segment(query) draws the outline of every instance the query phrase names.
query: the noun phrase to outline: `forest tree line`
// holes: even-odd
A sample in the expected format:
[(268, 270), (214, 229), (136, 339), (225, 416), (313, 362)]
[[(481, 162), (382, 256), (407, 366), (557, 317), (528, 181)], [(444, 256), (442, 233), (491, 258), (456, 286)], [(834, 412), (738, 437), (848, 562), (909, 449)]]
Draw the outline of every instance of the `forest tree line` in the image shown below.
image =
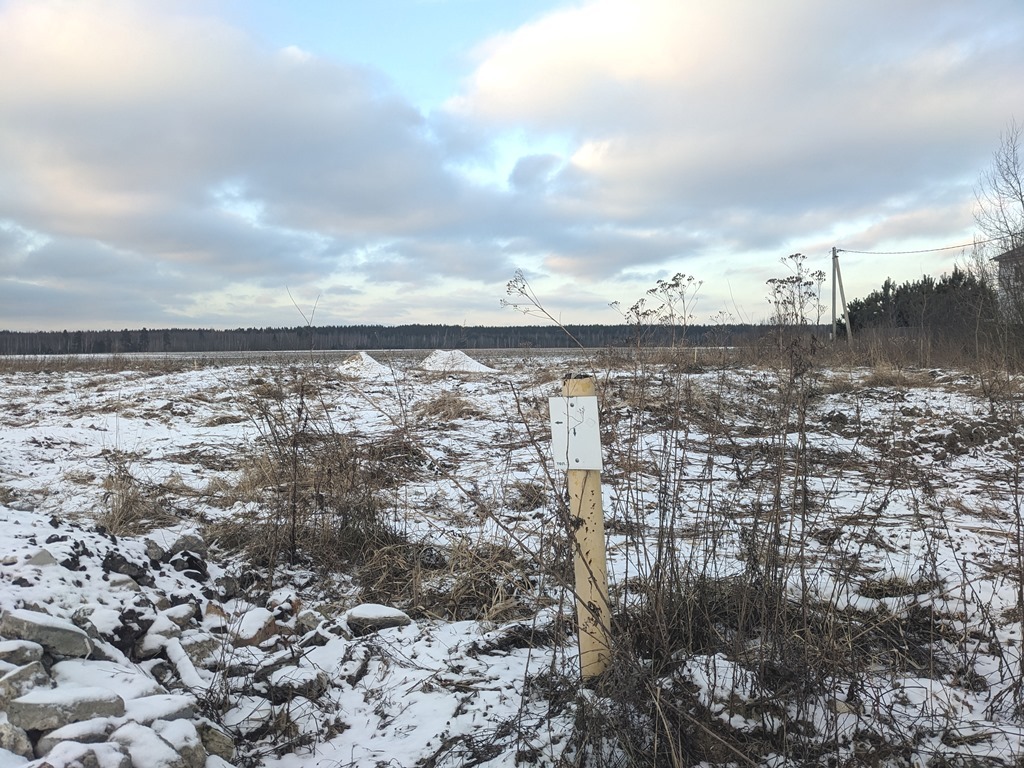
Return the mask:
[(303, 350), (481, 349), (564, 348), (580, 346), (591, 348), (626, 346), (642, 343), (646, 346), (669, 346), (674, 344), (722, 346), (750, 343), (764, 334), (765, 327), (753, 325), (697, 325), (685, 327), (655, 325), (639, 327), (634, 325), (501, 326), (414, 325), (371, 325), (264, 328), (244, 328), (229, 330), (195, 329), (135, 329), (88, 331), (0, 331), (0, 355), (51, 355), (278, 351)]
[[(223, 330), (182, 328), (63, 331), (0, 331), (0, 355), (67, 355), (160, 353), (251, 352), (306, 350), (487, 349), (649, 346), (737, 346), (753, 344), (775, 329), (799, 327), (827, 340), (829, 328), (812, 324), (801, 315), (799, 320), (780, 321), (773, 325), (757, 324), (683, 325), (653, 321), (614, 325), (474, 326), (435, 324), (270, 327)], [(977, 341), (979, 333), (997, 325), (1005, 327), (1005, 312), (993, 283), (966, 270), (956, 269), (938, 278), (928, 276), (898, 284), (889, 279), (865, 297), (849, 301), (848, 312), (854, 338), (867, 330), (895, 336), (940, 334), (946, 341)], [(845, 333), (845, 321), (840, 322), (839, 332)]]
[(881, 287), (861, 299), (854, 299), (849, 303), (848, 310), (854, 336), (865, 329), (908, 329), (941, 331), (946, 338), (972, 338), (979, 327), (994, 323), (1001, 315), (999, 298), (991, 281), (984, 280), (957, 267), (951, 274), (944, 274), (937, 279), (926, 275), (919, 280), (905, 282), (898, 285), (888, 277)]

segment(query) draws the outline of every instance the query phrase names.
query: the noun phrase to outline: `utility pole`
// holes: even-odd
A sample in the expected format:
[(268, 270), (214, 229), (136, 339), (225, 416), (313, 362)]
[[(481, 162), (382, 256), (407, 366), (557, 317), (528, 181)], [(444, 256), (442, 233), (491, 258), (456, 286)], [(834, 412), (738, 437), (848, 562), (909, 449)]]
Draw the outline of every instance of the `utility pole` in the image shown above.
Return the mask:
[(832, 332), (833, 340), (835, 340), (837, 331), (836, 296), (836, 286), (838, 281), (839, 293), (842, 303), (845, 324), (847, 343), (852, 345), (852, 331), (842, 278), (838, 255), (839, 250), (835, 245), (832, 249), (833, 276), (832, 295)]
[(834, 344), (837, 340), (837, 270), (838, 266), (837, 247), (832, 247), (832, 285), (831, 296), (832, 300), (831, 329), (831, 339)]

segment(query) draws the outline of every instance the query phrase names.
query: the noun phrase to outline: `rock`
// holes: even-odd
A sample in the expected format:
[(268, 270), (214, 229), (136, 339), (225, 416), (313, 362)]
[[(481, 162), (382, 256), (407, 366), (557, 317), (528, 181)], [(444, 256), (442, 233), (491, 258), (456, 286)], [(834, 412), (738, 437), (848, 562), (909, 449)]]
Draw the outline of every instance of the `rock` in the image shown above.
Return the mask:
[(300, 648), (321, 647), (325, 645), (335, 638), (318, 627), (318, 628), (304, 634), (297, 643)]
[(38, 687), (49, 688), (52, 684), (50, 676), (40, 661), (33, 661), (26, 665), (19, 667), (0, 678), (0, 703), (15, 699)]
[(242, 591), (240, 583), (235, 577), (228, 575), (223, 575), (215, 579), (214, 584), (221, 600), (229, 600), (238, 596)]
[(308, 667), (287, 666), (277, 670), (268, 677), (268, 699), (275, 704), (284, 704), (298, 697), (314, 700), (323, 695), (329, 687), (329, 677), (323, 671)]
[(166, 611), (157, 614), (140, 646), (136, 649), (141, 658), (149, 658), (156, 654), (166, 643), (167, 639), (178, 637), (182, 634), (182, 628), (169, 617)]
[(150, 768), (202, 768), (203, 763), (199, 763), (197, 767), (180, 754), (173, 745), (150, 728), (135, 722), (128, 722), (117, 728), (110, 736), (111, 741), (123, 746), (136, 764), (144, 765)]
[(45, 731), (97, 717), (118, 717), (124, 714), (125, 708), (123, 699), (114, 692), (104, 688), (84, 687), (79, 688), (63, 687), (52, 689), (37, 688), (8, 703), (8, 720), (28, 731), (32, 730)]
[[(182, 634), (180, 641), (185, 653), (196, 667), (208, 667), (212, 656), (223, 646), (222, 641), (213, 635), (201, 630), (192, 630)], [(219, 661), (214, 659), (214, 665)]]
[(26, 560), (27, 565), (42, 567), (56, 565), (58, 560), (46, 549), (40, 549)]
[(147, 557), (152, 561), (160, 562), (167, 555), (167, 551), (160, 545), (151, 539), (144, 539), (144, 550)]
[(121, 745), (108, 742), (93, 744), (85, 744), (69, 741), (65, 741), (55, 746), (44, 759), (31, 763), (31, 768), (67, 768), (71, 766), (78, 768), (133, 768), (133, 763), (126, 749)]
[(123, 700), (168, 693), (165, 689), (135, 664), (93, 660), (65, 660), (54, 665), (50, 671), (58, 687), (64, 686), (73, 690), (84, 686), (115, 691)]
[(40, 737), (36, 744), (35, 753), (36, 757), (45, 757), (62, 742), (75, 742), (81, 744), (98, 744), (108, 741), (108, 737), (114, 726), (110, 720), (105, 718), (95, 718), (84, 721), (70, 724), (53, 730)]
[(188, 768), (204, 768), (207, 757), (207, 751), (194, 725), (186, 720), (177, 720), (171, 721), (162, 720), (153, 723), (152, 728), (161, 738), (173, 745)]
[(301, 599), (297, 596), (291, 593), (281, 595), (273, 596), (267, 601), (266, 608), (274, 613), (275, 617), (280, 621), (286, 622), (292, 618), (302, 607)]
[(161, 613), (161, 614), (181, 629), (187, 628), (197, 613), (197, 606), (193, 603), (184, 603), (171, 607)]
[(31, 742), (25, 730), (9, 722), (6, 717), (0, 714), (0, 749), (6, 750), (22, 757), (30, 759), (34, 756)]
[(235, 759), (235, 746), (233, 738), (220, 728), (208, 720), (204, 719), (195, 724), (202, 742), (209, 755), (213, 755), (229, 762)]
[(195, 714), (196, 699), (188, 694), (155, 694), (126, 701), (125, 718), (145, 725), (149, 725), (158, 720), (168, 721), (192, 718)]
[(92, 652), (92, 643), (85, 632), (68, 621), (52, 617), (45, 613), (20, 609), (6, 611), (0, 619), (0, 635), (10, 638), (19, 638), (37, 643), (53, 655), (84, 658)]
[(208, 629), (224, 631), (228, 622), (229, 617), (223, 607), (219, 604), (212, 601), (208, 601), (203, 610), (203, 615), (202, 622)]
[(249, 735), (265, 729), (273, 719), (274, 712), (271, 703), (264, 698), (252, 695), (240, 695), (234, 701), (235, 706), (223, 713), (222, 722), (228, 728), (236, 730), (243, 735)]
[(299, 612), (295, 621), (295, 629), (298, 634), (305, 635), (317, 629), (323, 620), (323, 616), (312, 610), (307, 609)]
[(168, 562), (175, 570), (192, 579), (195, 581), (202, 582), (207, 580), (209, 576), (207, 566), (204, 559), (195, 553), (188, 550), (183, 550), (176, 553), (170, 558)]
[(345, 613), (344, 618), (352, 632), (357, 636), (364, 635), (390, 628), (407, 626), (412, 623), (410, 617), (402, 611), (398, 609), (378, 604), (367, 603), (354, 607)]
[(202, 558), (206, 557), (208, 550), (206, 543), (199, 535), (192, 533), (184, 533), (167, 549), (167, 555), (174, 555), (184, 551), (188, 551), (197, 555)]
[(276, 618), (272, 612), (264, 608), (254, 608), (244, 614), (233, 628), (232, 641), (236, 647), (251, 646), (257, 646), (279, 633), (279, 629), (276, 622)]
[(82, 565), (81, 560), (82, 557), (94, 557), (93, 552), (81, 541), (76, 540), (72, 542), (71, 553), (66, 557), (60, 561), (60, 565), (69, 570), (74, 571), (86, 570), (87, 566)]
[(102, 565), (103, 571), (108, 574), (115, 573), (129, 577), (142, 586), (154, 587), (155, 581), (147, 566), (130, 561), (122, 553), (111, 550), (104, 558)]
[(40, 644), (24, 640), (10, 640), (0, 642), (0, 661), (19, 666), (42, 660), (43, 649)]
[(140, 592), (142, 587), (132, 578), (124, 574), (114, 573), (110, 573), (106, 575), (111, 589), (126, 590), (136, 592)]
[[(141, 609), (133, 605), (122, 610), (105, 607), (87, 606), (77, 610), (72, 618), (75, 624), (87, 632), (94, 640), (108, 643), (123, 654), (129, 655), (133, 652), (136, 641), (144, 634), (153, 621), (152, 612), (146, 613), (148, 609), (144, 604)], [(136, 598), (136, 603), (145, 603), (144, 599)]]

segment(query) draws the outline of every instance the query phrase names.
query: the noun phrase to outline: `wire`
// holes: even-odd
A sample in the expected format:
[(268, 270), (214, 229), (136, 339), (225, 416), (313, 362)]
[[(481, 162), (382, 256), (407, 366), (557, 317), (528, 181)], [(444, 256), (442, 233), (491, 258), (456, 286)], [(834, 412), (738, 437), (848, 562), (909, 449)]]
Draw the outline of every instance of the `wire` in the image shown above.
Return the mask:
[(925, 253), (966, 248), (998, 241), (1004, 238), (992, 238), (992, 239), (980, 241), (975, 241), (971, 243), (926, 249), (901, 251), (879, 252), (841, 249), (837, 248), (837, 252), (868, 255), (903, 255)]

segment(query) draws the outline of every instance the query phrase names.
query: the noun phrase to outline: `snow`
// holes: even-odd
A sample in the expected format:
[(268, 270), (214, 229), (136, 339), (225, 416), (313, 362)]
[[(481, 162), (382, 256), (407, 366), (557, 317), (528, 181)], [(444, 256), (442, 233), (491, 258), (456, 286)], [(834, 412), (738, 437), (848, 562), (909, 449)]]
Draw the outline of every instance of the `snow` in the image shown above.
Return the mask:
[(244, 734), (254, 731), (267, 723), (273, 717), (273, 708), (269, 701), (262, 697), (241, 695), (235, 699), (234, 706), (224, 713), (222, 720), (223, 725), (228, 728), (236, 728)]
[(72, 623), (50, 615), (40, 611), (33, 611), (17, 608), (8, 611), (9, 615), (20, 620), (48, 627), (67, 631), (80, 635), (86, 635), (83, 631)]
[(51, 674), (58, 686), (82, 688), (108, 688), (116, 691), (121, 698), (126, 700), (149, 696), (166, 692), (162, 686), (141, 670), (129, 665), (100, 660), (83, 660), (76, 659), (62, 661), (53, 665)]
[(130, 699), (125, 702), (126, 708), (124, 719), (147, 723), (157, 720), (165, 720), (195, 708), (197, 702), (195, 696), (184, 694), (155, 694)]
[(114, 703), (120, 700), (120, 696), (108, 687), (102, 686), (62, 686), (55, 688), (45, 688), (37, 687), (19, 697), (17, 701), (25, 704), (53, 706), (57, 708), (66, 707), (73, 707), (82, 702), (96, 701)]
[(337, 365), (339, 372), (346, 375), (374, 379), (395, 377), (395, 368), (382, 364), (365, 352), (359, 351)]
[(82, 765), (81, 756), (87, 752), (92, 752), (97, 762), (88, 765), (94, 765), (98, 768), (120, 768), (124, 763), (124, 754), (116, 744), (109, 743), (87, 744), (80, 744), (73, 742), (63, 742), (57, 746), (43, 759), (30, 764), (34, 766), (38, 765), (67, 766)]
[[(289, 375), (279, 365), (258, 363), (153, 371), (0, 371), (0, 539), (4, 544), (0, 607), (68, 628), (81, 609), (104, 634), (117, 629), (123, 611), (138, 599), (153, 622), (140, 646), (158, 656), (136, 665), (104, 646), (112, 660), (65, 660), (53, 666), (57, 688), (29, 693), (61, 702), (89, 687), (126, 699), (126, 714), (106, 725), (152, 722), (223, 699), (215, 714), (223, 727), (251, 734), (286, 714), (309, 743), (279, 755), (262, 743), (260, 761), (264, 766), (457, 764), (478, 759), (467, 752), (473, 738), (492, 739), (501, 751), (482, 765), (512, 765), (518, 744), (538, 749), (542, 765), (576, 758), (565, 753), (581, 700), (571, 688), (578, 661), (571, 637), (533, 643), (503, 640), (571, 623), (571, 596), (541, 568), (510, 586), (497, 578), (484, 606), (459, 614), (417, 609), (425, 590), (393, 605), (362, 601), (356, 573), (310, 578), (307, 568), (283, 569), (271, 590), (249, 589), (230, 600), (215, 598), (217, 579), (249, 567), (212, 548), (209, 579), (201, 584), (166, 566), (154, 571), (155, 588), (101, 570), (99, 563), (114, 550), (147, 565), (146, 537), (168, 547), (184, 532), (203, 532), (210, 522), (253, 519), (260, 507), (215, 488), (234, 488), (260, 435), (244, 406), (253, 381)], [(643, 597), (628, 588), (650, 574), (670, 490), (677, 558), (690, 572), (718, 579), (747, 574), (758, 554), (750, 540), (771, 493), (769, 456), (780, 446), (803, 451), (810, 464), (805, 515), (786, 520), (785, 534), (800, 542), (803, 568), (786, 575), (788, 595), (811, 595), (843, 612), (902, 617), (925, 607), (962, 639), (961, 656), (985, 685), (967, 686), (960, 671), (862, 669), (856, 698), (845, 680), (808, 705), (807, 722), (840, 738), (884, 722), (913, 737), (923, 764), (939, 755), (1021, 756), (1021, 719), (1006, 707), (1022, 656), (1012, 473), (1023, 434), (1011, 414), (998, 424), (969, 375), (949, 371), (928, 386), (896, 387), (870, 384), (870, 370), (849, 370), (832, 390), (824, 376), (811, 406), (805, 444), (795, 430), (774, 444), (765, 399), (781, 379), (761, 369), (725, 369), (686, 376), (697, 403), (677, 430), (664, 427), (674, 414), (637, 406), (624, 373), (611, 371), (605, 391), (605, 507), (610, 576), (620, 605), (640, 605)], [(451, 555), (482, 547), (507, 548), (512, 558), (544, 557), (561, 531), (536, 436), (546, 429), (546, 398), (558, 393), (559, 372), (578, 364), (566, 358), (502, 359), (499, 373), (460, 353), (436, 352), (421, 363), (422, 371), (488, 373), (456, 380), (457, 392), (485, 416), (436, 427), (407, 417), (411, 405), (452, 391), (452, 380), (417, 374), (415, 361), (397, 360), (393, 370), (365, 354), (329, 370), (316, 402), (343, 435), (376, 444), (402, 430), (422, 453), (422, 462), (386, 490), (388, 518), (405, 536)], [(745, 732), (778, 728), (780, 713), (752, 713), (747, 705), (768, 696), (754, 675), (756, 647), (685, 654), (671, 674), (723, 727)], [(119, 461), (173, 516), (148, 534), (111, 537), (92, 524), (107, 509), (109, 489), (103, 484)], [(415, 576), (431, 587), (486, 575), (503, 560), (457, 560), (435, 572), (419, 567)], [(330, 686), (318, 702), (271, 703), (265, 686), (299, 686), (327, 677)], [(411, 625), (355, 638), (344, 632), (346, 618), (386, 619), (410, 614)], [(185, 719), (158, 726), (154, 750), (188, 742), (193, 727)], [(552, 673), (570, 702), (557, 711), (535, 683)], [(284, 636), (274, 647), (232, 647), (231, 638), (254, 640), (269, 626)], [(514, 484), (542, 486), (541, 502), (529, 509), (515, 503)], [(723, 434), (709, 423), (716, 408), (727, 410), (731, 430)], [(310, 610), (321, 628), (307, 635), (294, 617)], [(207, 659), (189, 657), (190, 643), (215, 640)], [(151, 732), (128, 727), (121, 735), (138, 746), (152, 739)], [(24, 765), (25, 759), (0, 751), (0, 768)], [(57, 562), (39, 566), (28, 559), (45, 549)], [(154, 678), (170, 662), (173, 686)], [(785, 757), (763, 754), (761, 764), (785, 764)], [(501, 741), (509, 722), (522, 730)], [(886, 595), (887, 583), (907, 590)], [(414, 395), (397, 382), (414, 381)], [(189, 602), (170, 606), (169, 594)], [(197, 605), (203, 622), (190, 620)]]
[(267, 629), (268, 625), (273, 625), (275, 618), (273, 613), (265, 608), (255, 608), (246, 612), (232, 627), (234, 633), (240, 640), (251, 641)]
[(117, 728), (110, 736), (111, 741), (124, 745), (132, 755), (134, 768), (174, 768), (181, 764), (178, 752), (174, 747), (153, 730), (137, 723), (129, 722)]
[(408, 618), (406, 614), (402, 611), (392, 607), (380, 604), (370, 603), (363, 603), (347, 611), (344, 616), (346, 619), (350, 618), (370, 621), (404, 619)]
[(448, 351), (436, 350), (426, 357), (420, 366), (423, 370), (450, 373), (497, 373), (496, 369), (487, 366), (473, 359), (464, 352), (457, 350)]

